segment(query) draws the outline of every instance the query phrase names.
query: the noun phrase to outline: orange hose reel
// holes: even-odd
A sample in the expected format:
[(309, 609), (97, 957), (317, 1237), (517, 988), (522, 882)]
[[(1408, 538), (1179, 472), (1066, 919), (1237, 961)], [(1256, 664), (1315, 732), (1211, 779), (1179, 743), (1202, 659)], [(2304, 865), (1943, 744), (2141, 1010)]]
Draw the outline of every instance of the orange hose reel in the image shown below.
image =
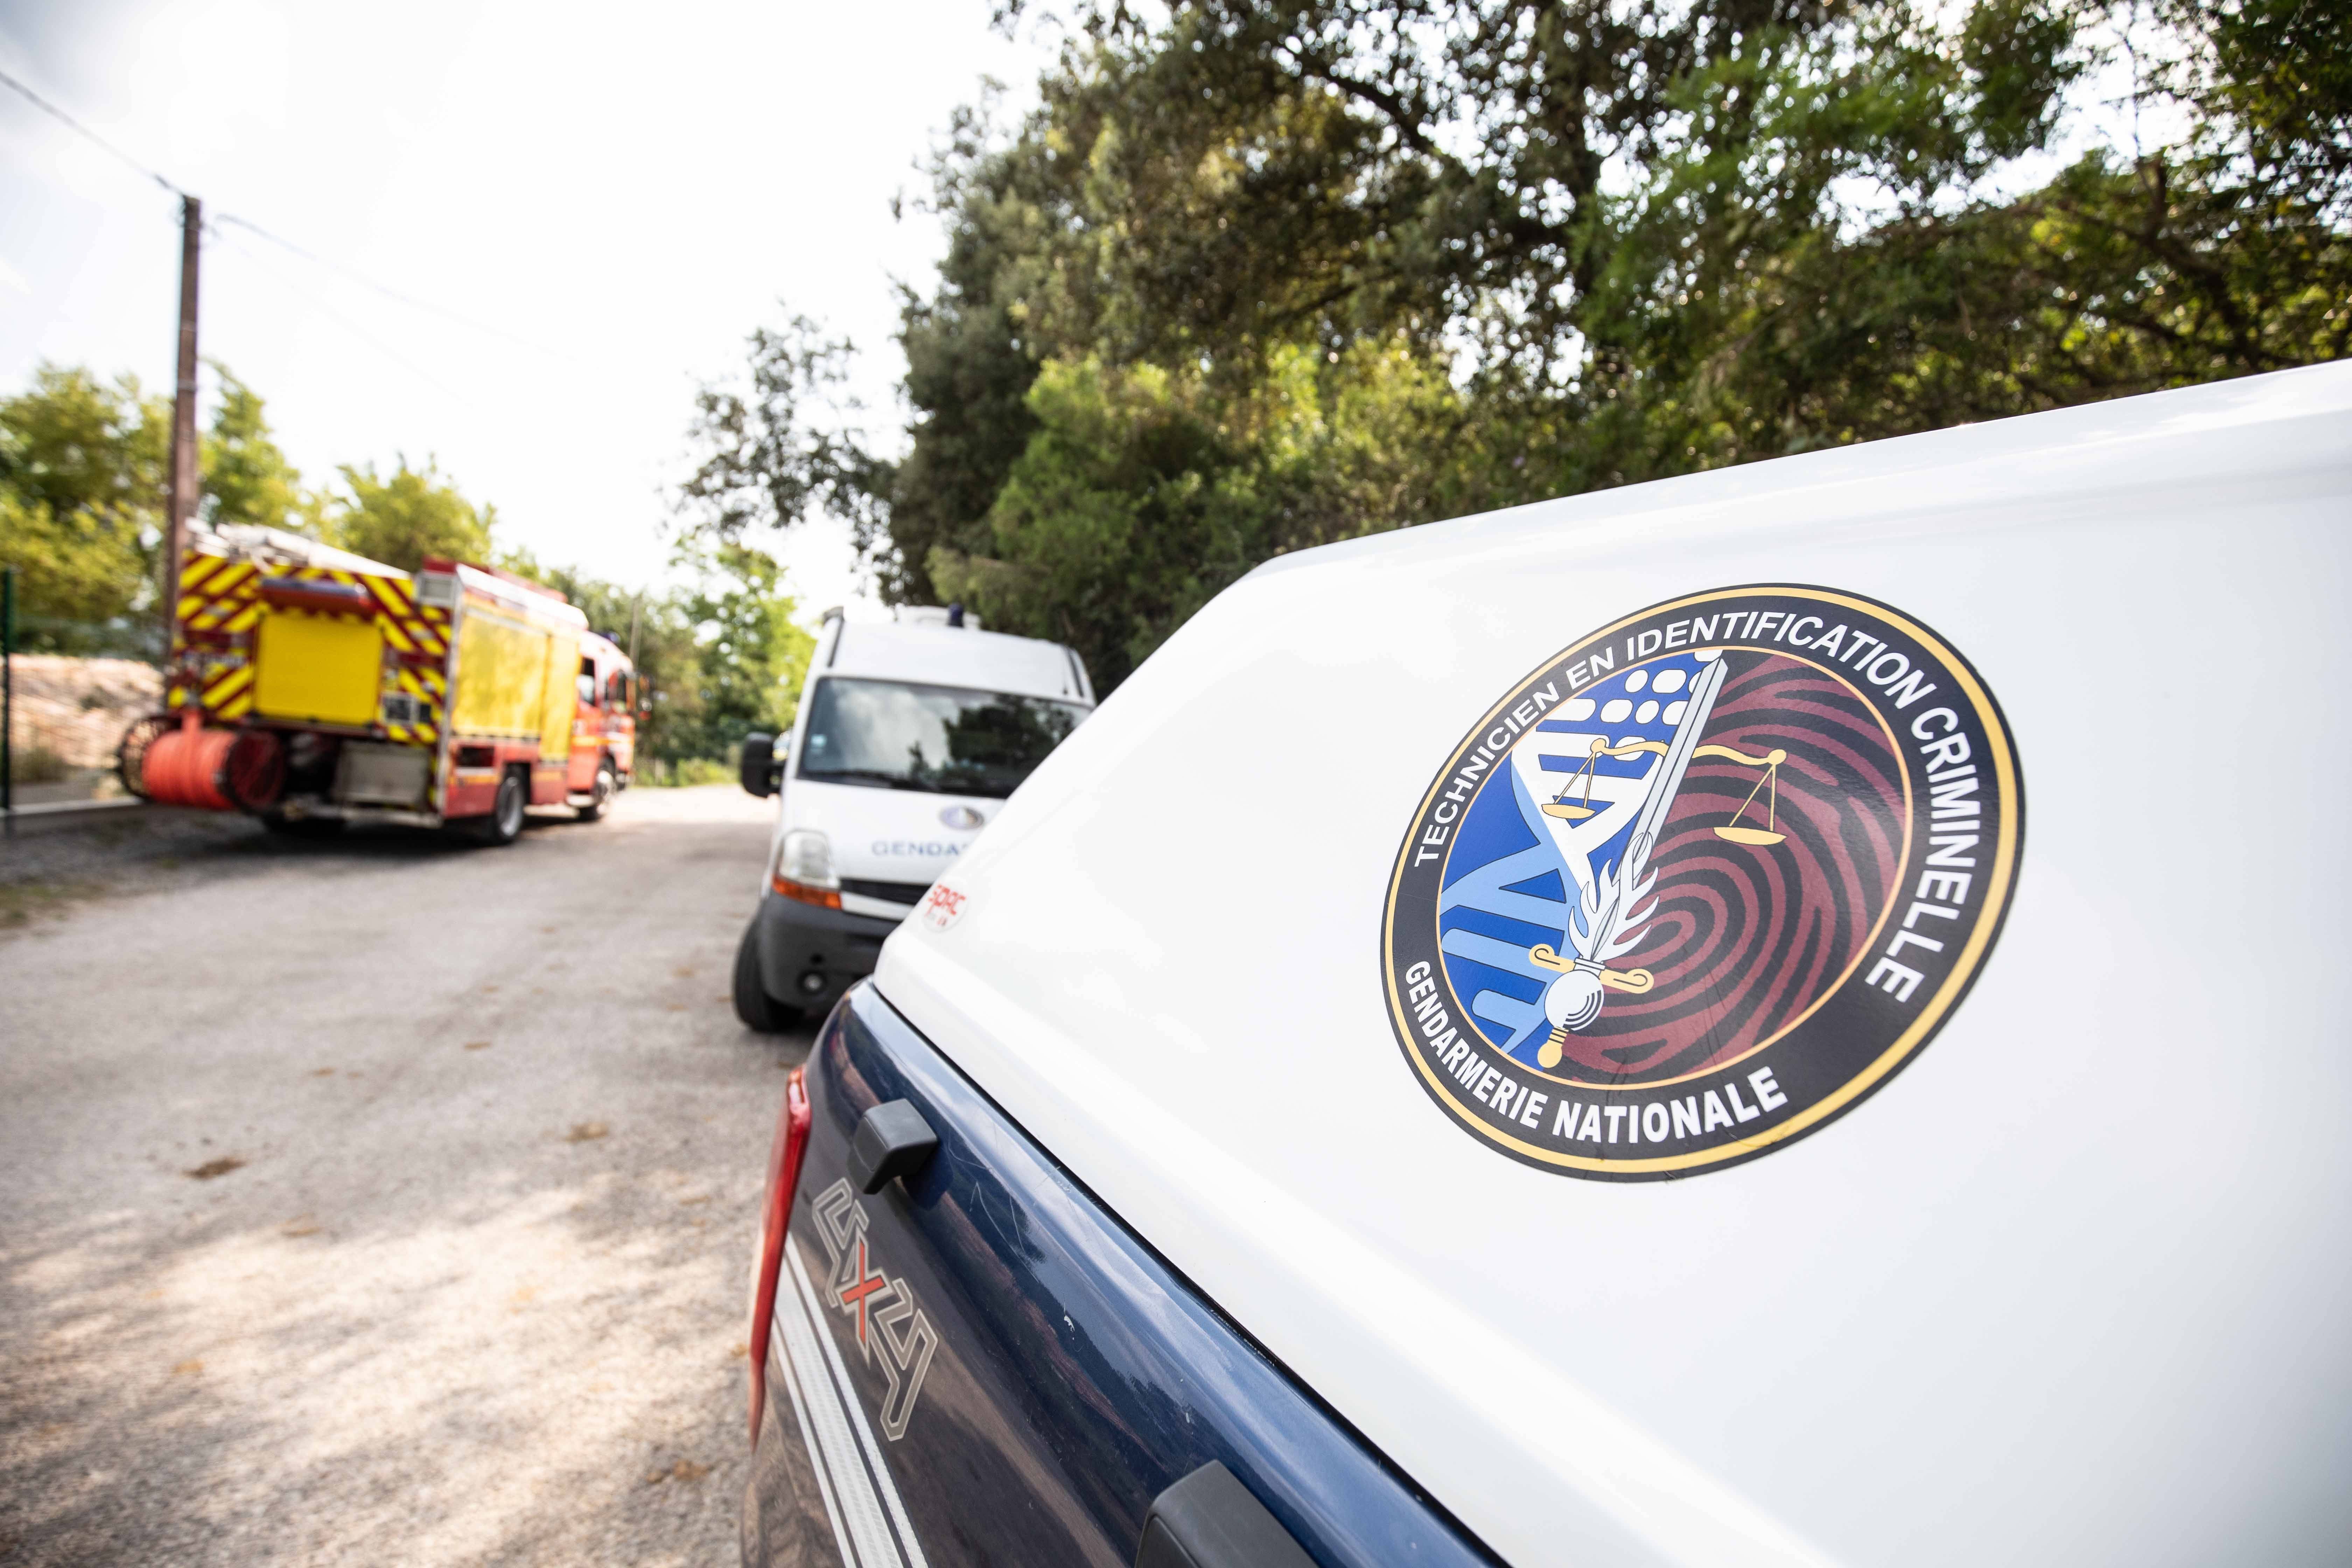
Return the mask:
[(158, 804), (184, 805), (216, 810), (261, 810), (275, 803), (284, 785), (285, 755), (277, 737), (267, 731), (206, 728), (194, 710), (184, 712), (180, 729), (158, 736), (147, 745), (141, 768), (146, 797)]

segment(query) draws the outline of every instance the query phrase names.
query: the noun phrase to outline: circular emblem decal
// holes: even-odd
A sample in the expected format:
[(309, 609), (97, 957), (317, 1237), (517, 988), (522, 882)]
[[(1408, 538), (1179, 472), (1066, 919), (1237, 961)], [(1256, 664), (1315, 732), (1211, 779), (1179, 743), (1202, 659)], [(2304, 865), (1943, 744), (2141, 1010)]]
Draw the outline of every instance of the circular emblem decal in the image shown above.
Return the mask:
[(1648, 609), (1576, 642), (1502, 696), (1453, 753), (1420, 804), (1399, 853), (1384, 912), (1382, 956), (1391, 1019), (1409, 1068), (1440, 1106), (1467, 1129), (1519, 1160), (1577, 1176), (1627, 1181), (1672, 1179), (1754, 1158), (1821, 1127), (1882, 1085), (1923, 1047), (1961, 999), (1997, 937), (2012, 890), (2023, 826), (2022, 782), (2003, 716), (1970, 665), (1928, 629), (1874, 600), (1822, 587), (1748, 586), (1702, 593)]

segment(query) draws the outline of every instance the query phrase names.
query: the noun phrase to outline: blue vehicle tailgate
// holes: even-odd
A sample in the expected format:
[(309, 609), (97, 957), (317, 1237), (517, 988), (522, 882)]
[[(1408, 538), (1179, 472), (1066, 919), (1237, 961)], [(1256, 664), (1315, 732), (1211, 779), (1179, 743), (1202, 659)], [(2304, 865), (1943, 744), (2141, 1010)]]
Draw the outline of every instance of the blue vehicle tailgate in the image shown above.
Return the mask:
[[(762, 1425), (743, 1531), (748, 1563), (1127, 1564), (1134, 1562), (1149, 1509), (1163, 1489), (1217, 1460), (1326, 1568), (1488, 1563), (1485, 1552), (1126, 1229), (966, 1080), (866, 984), (836, 1008), (809, 1058), (812, 1136), (793, 1205), (769, 1356), (770, 1416)], [(919, 1171), (866, 1195), (848, 1178), (851, 1136), (869, 1108), (906, 1100), (938, 1134), (938, 1150)]]

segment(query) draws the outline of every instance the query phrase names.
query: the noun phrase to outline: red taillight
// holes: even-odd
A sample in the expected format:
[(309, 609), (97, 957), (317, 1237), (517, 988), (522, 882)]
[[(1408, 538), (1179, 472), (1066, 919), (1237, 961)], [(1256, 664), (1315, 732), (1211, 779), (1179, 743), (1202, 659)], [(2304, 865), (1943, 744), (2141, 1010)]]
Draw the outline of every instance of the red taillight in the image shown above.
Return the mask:
[(767, 1349), (781, 1274), (784, 1243), (799, 1173), (806, 1148), (812, 1114), (804, 1083), (805, 1068), (795, 1068), (790, 1076), (771, 1155), (758, 1263), (752, 1284), (752, 1306), (748, 1348), (751, 1365), (750, 1426), (751, 1441), (756, 1446), (764, 1408)]

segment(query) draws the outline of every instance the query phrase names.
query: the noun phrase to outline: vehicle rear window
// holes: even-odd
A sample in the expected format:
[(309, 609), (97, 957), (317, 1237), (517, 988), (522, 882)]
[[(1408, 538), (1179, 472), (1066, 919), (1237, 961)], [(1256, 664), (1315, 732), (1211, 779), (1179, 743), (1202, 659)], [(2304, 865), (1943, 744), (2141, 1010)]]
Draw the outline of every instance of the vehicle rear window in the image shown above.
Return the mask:
[(1078, 705), (1025, 696), (901, 682), (831, 676), (816, 683), (798, 775), (824, 782), (996, 798), (1007, 796), (1083, 717), (1087, 710)]

